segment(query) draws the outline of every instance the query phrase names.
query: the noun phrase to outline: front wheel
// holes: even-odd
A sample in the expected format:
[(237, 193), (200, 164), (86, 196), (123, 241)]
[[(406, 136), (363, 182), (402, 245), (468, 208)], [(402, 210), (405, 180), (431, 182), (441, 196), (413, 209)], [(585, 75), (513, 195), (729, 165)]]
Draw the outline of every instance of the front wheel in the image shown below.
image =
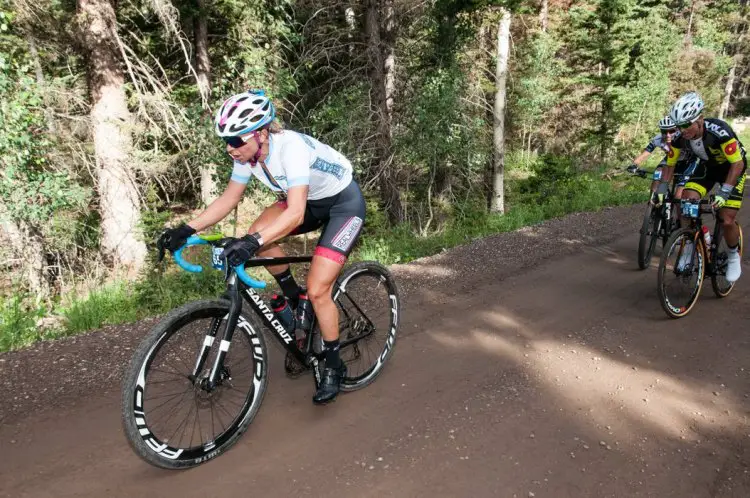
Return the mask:
[(688, 314), (697, 301), (703, 282), (705, 271), (705, 250), (701, 239), (696, 238), (696, 229), (685, 228), (673, 232), (666, 244), (660, 260), (658, 271), (658, 292), (661, 304), (665, 312), (672, 318), (680, 318)]
[[(722, 298), (728, 296), (731, 292), (736, 282), (729, 283), (725, 278), (727, 265), (727, 245), (723, 235), (723, 231), (719, 225), (715, 231), (714, 238), (716, 245), (716, 250), (714, 255), (713, 266), (713, 272), (711, 276), (712, 286), (714, 292), (717, 297)], [(739, 253), (741, 258), (743, 249), (743, 240), (742, 227), (735, 221), (739, 231)]]
[(638, 253), (638, 264), (640, 269), (645, 269), (648, 267), (658, 238), (662, 220), (659, 212), (650, 202), (645, 213), (640, 233)]
[[(347, 376), (342, 379), (341, 387), (342, 391), (351, 391), (363, 388), (373, 382), (382, 370), (387, 359), (392, 355), (398, 330), (398, 323), (400, 311), (400, 300), (397, 285), (389, 271), (378, 262), (358, 262), (347, 269), (338, 279), (333, 298), (339, 312), (340, 352), (341, 358), (347, 367)], [(323, 366), (322, 361), (318, 368)]]
[[(233, 445), (252, 421), (259, 409), (267, 387), (267, 357), (265, 341), (255, 321), (244, 314), (240, 315), (231, 343), (220, 340), (226, 325), (230, 304), (228, 300), (203, 300), (187, 304), (169, 313), (144, 339), (138, 347), (124, 378), (122, 400), (122, 420), (125, 434), (135, 453), (150, 464), (167, 469), (176, 469), (194, 466), (214, 458)], [(228, 352), (218, 373), (216, 385), (211, 386), (208, 380), (219, 350)], [(202, 350), (206, 356), (201, 370), (194, 373)]]

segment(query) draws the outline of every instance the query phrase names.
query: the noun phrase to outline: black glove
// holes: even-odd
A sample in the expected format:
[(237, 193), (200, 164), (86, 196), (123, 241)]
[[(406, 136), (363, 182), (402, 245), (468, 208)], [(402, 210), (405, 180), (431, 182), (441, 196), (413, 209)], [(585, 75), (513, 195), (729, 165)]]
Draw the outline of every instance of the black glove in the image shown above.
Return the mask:
[(196, 232), (196, 230), (188, 225), (184, 223), (177, 227), (165, 230), (157, 240), (157, 247), (159, 252), (158, 257), (159, 261), (163, 260), (166, 249), (173, 253), (185, 244), (188, 238)]
[(246, 235), (245, 236), (229, 243), (224, 249), (222, 256), (226, 258), (228, 264), (232, 267), (236, 267), (241, 265), (251, 258), (262, 245), (254, 235)]
[(626, 168), (627, 172), (633, 174), (637, 171), (638, 167), (637, 165), (633, 163)]

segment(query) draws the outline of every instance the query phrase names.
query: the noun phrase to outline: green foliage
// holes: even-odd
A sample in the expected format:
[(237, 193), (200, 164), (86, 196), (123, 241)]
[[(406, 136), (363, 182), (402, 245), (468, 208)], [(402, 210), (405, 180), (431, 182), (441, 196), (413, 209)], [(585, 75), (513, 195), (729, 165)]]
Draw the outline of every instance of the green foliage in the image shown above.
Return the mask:
[(392, 229), (380, 228), (370, 231), (363, 237), (354, 259), (377, 259), (385, 264), (404, 263), (460, 245), (481, 237), (514, 230), (573, 212), (598, 210), (604, 207), (628, 204), (647, 200), (647, 186), (637, 179), (611, 180), (604, 176), (604, 169), (582, 173), (578, 171), (572, 159), (547, 155), (536, 162), (533, 168), (534, 174), (530, 178), (511, 182), (508, 189), (508, 202), (510, 209), (504, 214), (488, 214), (483, 203), (471, 202), (457, 207), (455, 217), (440, 231), (426, 235), (416, 235), (410, 226), (402, 225)]
[(84, 300), (74, 300), (71, 305), (60, 310), (66, 320), (65, 329), (67, 334), (73, 334), (89, 330), (100, 328), (105, 325), (131, 322), (136, 320), (139, 316), (139, 312), (135, 304), (130, 286), (122, 283), (101, 288), (91, 292)]
[(7, 298), (0, 298), (0, 352), (15, 349), (26, 346), (42, 338), (42, 334), (37, 326), (37, 320), (45, 316), (46, 310), (43, 306), (34, 306), (28, 296), (21, 294), (16, 294)]
[(207, 261), (201, 261), (204, 267), (208, 270), (198, 274), (192, 274), (182, 271), (163, 272), (154, 270), (146, 274), (137, 282), (119, 282), (96, 290), (82, 298), (76, 298), (68, 305), (58, 311), (66, 319), (64, 333), (68, 335), (109, 325), (132, 322), (152, 315), (164, 313), (187, 302), (198, 299), (219, 296), (225, 285), (221, 272), (211, 271)]
[(44, 132), (46, 126), (42, 109), (44, 104), (36, 80), (32, 76), (32, 64), (25, 51), (25, 42), (15, 33), (14, 16), (6, 10), (0, 10), (0, 70), (0, 92), (3, 96), (0, 106), (0, 156), (3, 170), (0, 179), (0, 199), (11, 218), (37, 225), (45, 223), (63, 210), (82, 206), (88, 197), (88, 189), (77, 184), (67, 172), (54, 170), (48, 164), (47, 151), (55, 146), (50, 136)]
[(141, 213), (141, 230), (146, 243), (150, 244), (157, 239), (171, 217), (171, 213), (166, 209), (163, 200), (159, 198), (158, 194), (154, 185), (149, 185), (144, 200), (144, 207)]
[[(136, 147), (130, 158), (142, 204), (141, 227), (146, 242), (152, 242), (164, 226), (192, 216), (202, 205), (199, 180), (202, 166), (216, 167), (216, 184), (225, 186), (232, 163), (212, 127), (213, 112), (226, 96), (253, 87), (266, 88), (279, 109), (279, 120), (292, 128), (309, 133), (344, 153), (352, 162), (368, 203), (367, 225), (356, 257), (400, 263), (484, 236), (574, 211), (640, 200), (646, 189), (642, 182), (605, 179), (599, 165), (607, 161), (622, 163), (644, 145), (673, 99), (686, 90), (699, 90), (711, 111), (718, 109), (732, 54), (744, 53), (733, 34), (747, 22), (735, 1), (697, 2), (689, 40), (686, 36), (691, 2), (616, 0), (586, 0), (565, 8), (551, 1), (548, 32), (538, 30), (538, 3), (494, 0), (438, 0), (434, 2), (396, 2), (394, 93), (389, 168), (397, 169), (406, 216), (403, 225), (390, 226), (379, 200), (379, 129), (373, 115), (378, 89), (373, 87), (365, 4), (344, 5), (330, 0), (214, 1), (199, 12), (195, 2), (171, 3), (179, 12), (156, 12), (172, 6), (144, 0), (116, 4), (118, 34), (128, 57), (126, 92), (135, 123), (131, 133)], [(96, 182), (85, 60), (71, 22), (76, 12), (73, 2), (43, 1), (33, 18), (6, 0), (0, 0), (0, 199), (10, 216), (42, 233), (50, 264), (68, 279), (90, 274), (88, 259), (98, 260), (100, 221), (93, 192)], [(50, 337), (163, 312), (182, 302), (221, 291), (221, 275), (215, 271), (193, 276), (150, 261), (137, 282), (111, 284), (83, 298), (62, 297), (66, 307), (45, 310), (66, 316), (66, 328), (46, 334)], [(512, 43), (505, 118), (506, 214), (488, 215), (485, 202), (493, 153), (494, 67), (499, 6), (512, 9)], [(196, 19), (207, 21), (213, 93), (205, 110), (174, 27), (192, 44)], [(2, 348), (17, 347), (41, 336), (33, 324), (43, 314), (27, 295), (4, 302)], [(346, 22), (345, 7), (354, 8), (354, 28)], [(31, 54), (30, 35), (37, 42), (38, 54)], [(737, 100), (736, 113), (748, 106)], [(259, 193), (252, 185), (246, 195)]]
[[(362, 139), (370, 133), (369, 109), (366, 103), (366, 97), (370, 86), (360, 81), (349, 86), (345, 86), (334, 92), (329, 93), (320, 104), (310, 110), (306, 120), (306, 126), (299, 126), (298, 130), (311, 134), (337, 150), (341, 151), (353, 164), (355, 172), (360, 178), (368, 173), (368, 166), (373, 158), (372, 146)], [(347, 127), (341, 124), (348, 123)]]
[(519, 75), (516, 83), (512, 85), (509, 94), (508, 130), (520, 139), (522, 149), (528, 133), (546, 135), (547, 129), (543, 126), (555, 105), (557, 100), (555, 85), (557, 79), (562, 71), (561, 62), (555, 55), (560, 48), (560, 43), (547, 32), (538, 32), (519, 48), (515, 65)]

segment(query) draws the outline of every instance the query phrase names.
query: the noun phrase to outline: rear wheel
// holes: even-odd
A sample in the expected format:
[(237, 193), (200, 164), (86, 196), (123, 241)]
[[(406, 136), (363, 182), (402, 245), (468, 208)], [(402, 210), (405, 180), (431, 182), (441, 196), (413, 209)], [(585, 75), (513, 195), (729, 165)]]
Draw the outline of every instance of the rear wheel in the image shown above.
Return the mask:
[(696, 245), (695, 229), (685, 228), (673, 232), (666, 245), (661, 257), (658, 270), (658, 292), (661, 305), (670, 318), (679, 318), (687, 315), (697, 301), (703, 282), (705, 270), (705, 260), (704, 247), (700, 238)]
[[(339, 277), (334, 294), (334, 300), (339, 311), (340, 357), (347, 367), (347, 376), (342, 379), (341, 388), (344, 392), (362, 388), (372, 383), (382, 370), (387, 359), (392, 355), (397, 333), (400, 308), (400, 300), (396, 283), (389, 271), (377, 262), (360, 262), (351, 266)], [(317, 368), (325, 366), (321, 362)]]
[(659, 235), (659, 231), (661, 227), (662, 220), (658, 210), (649, 202), (646, 210), (640, 232), (640, 236), (638, 252), (638, 264), (640, 269), (645, 269), (649, 266), (652, 255)]
[[(716, 251), (713, 263), (714, 267), (714, 271), (711, 277), (712, 286), (713, 290), (717, 297), (722, 298), (728, 296), (731, 292), (736, 282), (729, 283), (725, 278), (727, 266), (727, 245), (723, 235), (723, 231), (720, 225), (715, 231)], [(739, 231), (739, 251), (741, 257), (744, 246), (743, 241), (742, 227), (735, 221)]]

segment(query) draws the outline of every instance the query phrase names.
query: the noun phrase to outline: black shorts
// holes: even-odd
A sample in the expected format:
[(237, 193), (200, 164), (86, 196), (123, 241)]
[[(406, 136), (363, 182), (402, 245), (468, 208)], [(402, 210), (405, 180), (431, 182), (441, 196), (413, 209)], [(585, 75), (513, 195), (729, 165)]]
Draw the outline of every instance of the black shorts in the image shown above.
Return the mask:
[[(362, 193), (357, 183), (353, 180), (346, 188), (334, 196), (318, 200), (307, 200), (303, 223), (290, 234), (295, 235), (307, 233), (323, 227), (323, 230), (313, 255), (325, 257), (343, 265), (351, 252), (363, 228), (365, 217), (365, 201)], [(288, 203), (284, 200), (276, 204), (286, 208)]]
[[(684, 188), (697, 192), (702, 198), (713, 188), (716, 183), (725, 183), (730, 167), (729, 163), (717, 166), (707, 165), (705, 161), (700, 161), (697, 165), (693, 176)], [(724, 207), (732, 209), (739, 210), (741, 206), (744, 192), (747, 165), (745, 160), (745, 167), (740, 175), (732, 192)]]

